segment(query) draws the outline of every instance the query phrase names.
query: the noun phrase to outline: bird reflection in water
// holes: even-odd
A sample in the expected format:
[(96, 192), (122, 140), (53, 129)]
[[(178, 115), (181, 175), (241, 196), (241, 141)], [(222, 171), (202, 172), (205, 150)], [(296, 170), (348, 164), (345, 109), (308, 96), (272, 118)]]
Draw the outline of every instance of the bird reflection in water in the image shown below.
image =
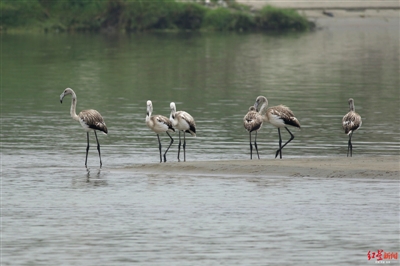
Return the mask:
[(90, 168), (87, 168), (86, 171), (87, 171), (86, 176), (86, 184), (90, 184), (94, 186), (108, 186), (108, 184), (106, 180), (102, 178), (101, 172), (101, 168), (96, 169), (92, 171), (91, 172)]

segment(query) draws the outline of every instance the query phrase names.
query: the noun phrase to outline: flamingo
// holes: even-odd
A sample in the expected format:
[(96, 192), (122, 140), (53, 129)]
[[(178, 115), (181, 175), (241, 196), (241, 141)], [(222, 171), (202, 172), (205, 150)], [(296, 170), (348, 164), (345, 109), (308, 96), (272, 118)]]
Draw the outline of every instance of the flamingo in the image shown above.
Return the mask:
[(191, 134), (192, 136), (196, 137), (196, 126), (194, 118), (188, 113), (184, 111), (176, 111), (176, 106), (174, 102), (171, 102), (170, 105), (171, 113), (169, 118), (172, 123), (173, 127), (177, 129), (179, 132), (178, 158), (179, 163), (180, 162), (180, 158), (181, 136), (181, 131), (183, 131), (184, 137), (183, 147), (184, 155), (184, 161), (186, 161), (186, 154), (185, 150), (186, 144), (185, 134), (186, 132)]
[[(294, 135), (291, 132), (287, 127), (287, 125), (293, 126), (299, 128), (300, 128), (300, 123), (289, 108), (283, 105), (280, 105), (268, 108), (268, 101), (266, 97), (262, 96), (258, 96), (254, 105), (256, 109), (262, 117), (264, 122), (269, 122), (278, 129), (279, 139), (279, 148), (276, 152), (275, 159), (279, 155), (282, 160), (282, 149), (290, 142), (294, 139)], [(291, 137), (283, 146), (281, 137), (280, 128), (285, 128), (291, 136)]]
[(172, 125), (171, 121), (166, 117), (161, 115), (151, 115), (153, 111), (153, 107), (152, 103), (149, 99), (147, 102), (147, 108), (146, 123), (149, 128), (154, 132), (157, 134), (158, 142), (159, 142), (160, 164), (162, 161), (161, 148), (162, 148), (160, 139), (159, 134), (164, 132), (170, 137), (171, 141), (163, 156), (164, 158), (164, 162), (166, 162), (166, 155), (168, 151), (174, 140), (168, 132), (174, 132), (175, 130)]
[(97, 143), (97, 148), (100, 160), (100, 169), (102, 166), (102, 162), (101, 157), (100, 146), (97, 135), (96, 130), (100, 131), (107, 135), (108, 131), (105, 123), (103, 118), (99, 112), (93, 109), (81, 111), (77, 116), (76, 111), (77, 97), (74, 91), (70, 88), (66, 88), (60, 96), (60, 101), (62, 104), (63, 98), (67, 95), (72, 95), (71, 107), (70, 112), (71, 116), (74, 120), (79, 121), (81, 125), (87, 134), (87, 144), (86, 153), (85, 166), (87, 169), (87, 162), (89, 147), (89, 131), (93, 131), (95, 135)]
[(355, 108), (354, 101), (351, 97), (348, 101), (349, 107), (349, 112), (343, 117), (342, 122), (342, 126), (346, 134), (349, 136), (348, 145), (347, 157), (348, 157), (350, 152), (350, 157), (352, 157), (352, 144), (351, 142), (352, 134), (361, 127), (362, 123), (361, 116), (357, 113), (355, 112)]
[(250, 159), (252, 159), (252, 151), (253, 149), (251, 141), (251, 134), (254, 130), (255, 132), (255, 136), (254, 145), (257, 152), (258, 159), (260, 159), (256, 140), (257, 138), (257, 131), (261, 129), (263, 122), (261, 115), (257, 112), (255, 106), (250, 106), (248, 112), (243, 119), (245, 129), (249, 132), (250, 142), (249, 140), (250, 146)]

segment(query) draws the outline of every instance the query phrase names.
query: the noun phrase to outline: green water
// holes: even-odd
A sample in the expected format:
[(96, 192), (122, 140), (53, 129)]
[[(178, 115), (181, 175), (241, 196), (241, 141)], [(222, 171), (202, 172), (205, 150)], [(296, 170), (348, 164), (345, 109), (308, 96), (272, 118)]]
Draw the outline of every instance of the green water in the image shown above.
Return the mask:
[[(243, 117), (258, 95), (266, 95), (271, 106), (281, 104), (289, 106), (302, 125), (302, 131), (292, 130), (296, 137), (284, 150), (284, 156), (345, 156), (347, 149), (347, 137), (341, 130), (341, 119), (348, 111), (347, 99), (351, 97), (355, 99), (356, 110), (363, 118), (363, 127), (353, 135), (354, 156), (399, 154), (399, 58), (398, 25), (394, 19), (374, 27), (363, 26), (361, 21), (344, 26), (331, 25), (323, 30), (304, 34), (282, 34), (276, 35), (223, 33), (150, 33), (126, 35), (61, 34), (35, 35), (2, 35), (2, 144), (4, 153), (13, 154), (25, 149), (43, 152), (43, 161), (49, 153), (56, 162), (75, 154), (84, 154), (86, 138), (79, 124), (69, 117), (70, 98), (66, 98), (63, 104), (59, 104), (59, 94), (67, 87), (73, 88), (78, 96), (77, 110), (96, 109), (102, 114), (109, 129), (109, 136), (100, 138), (104, 159), (109, 166), (140, 162), (157, 162), (157, 138), (145, 125), (146, 101), (152, 99), (155, 113), (169, 116), (169, 102), (177, 102), (177, 109), (189, 112), (196, 120), (199, 137), (188, 139), (188, 160), (240, 159), (249, 158), (248, 136), (242, 125)], [(270, 125), (264, 125), (258, 136), (261, 158), (273, 158), (278, 145), (278, 131)], [(173, 146), (170, 160), (175, 160), (177, 147)], [(88, 159), (97, 160), (95, 149)], [(66, 160), (78, 163), (78, 158)], [(284, 140), (290, 137), (284, 132)]]

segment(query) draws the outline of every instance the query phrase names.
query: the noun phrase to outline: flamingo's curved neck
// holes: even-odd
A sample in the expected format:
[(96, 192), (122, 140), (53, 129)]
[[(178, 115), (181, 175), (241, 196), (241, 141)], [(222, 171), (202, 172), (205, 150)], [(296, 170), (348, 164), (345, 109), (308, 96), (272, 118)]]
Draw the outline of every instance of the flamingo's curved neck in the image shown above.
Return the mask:
[(77, 98), (75, 93), (72, 93), (72, 98), (70, 111), (71, 117), (75, 120), (79, 121), (79, 117), (76, 113), (76, 110)]
[(174, 105), (172, 109), (171, 107), (170, 119), (174, 119), (175, 117), (176, 112), (176, 108)]
[(355, 109), (354, 102), (350, 102), (349, 106), (349, 110), (355, 112)]
[(260, 108), (259, 113), (259, 114), (264, 116), (266, 114), (268, 106), (268, 101), (265, 101)]
[(150, 122), (150, 119), (152, 112), (151, 108), (148, 107), (147, 110), (146, 121), (147, 123)]

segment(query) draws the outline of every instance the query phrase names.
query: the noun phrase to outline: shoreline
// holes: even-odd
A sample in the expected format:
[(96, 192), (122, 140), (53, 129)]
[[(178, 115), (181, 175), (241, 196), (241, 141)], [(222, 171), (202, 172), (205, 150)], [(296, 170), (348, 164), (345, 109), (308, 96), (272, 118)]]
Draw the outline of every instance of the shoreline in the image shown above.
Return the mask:
[[(258, 10), (267, 5), (279, 8), (286, 8), (295, 9), (298, 13), (303, 15), (310, 19), (327, 17), (336, 18), (354, 18), (359, 17), (363, 18), (367, 17), (390, 18), (400, 18), (400, 2), (391, 0), (373, 1), (357, 1), (345, 2), (338, 0), (325, 1), (325, 2), (305, 0), (294, 0), (290, 1), (280, 0), (261, 0), (257, 1), (251, 0), (236, 0), (237, 3), (249, 6), (254, 10)], [(330, 15), (325, 14), (330, 12)]]
[[(365, 9), (361, 8), (357, 9), (358, 8), (338, 9), (335, 8), (331, 9), (315, 9), (296, 9), (298, 13), (304, 15), (309, 19), (324, 18), (336, 19), (334, 18), (380, 18), (382, 19), (395, 18), (399, 19), (399, 9)], [(327, 12), (333, 15), (331, 17), (326, 15)]]
[(371, 0), (345, 1), (341, 0), (320, 1), (310, 0), (250, 0), (235, 0), (235, 2), (255, 7), (262, 7), (268, 5), (285, 8), (304, 9), (400, 9), (400, 2), (396, 0), (379, 0), (381, 1)]
[(201, 176), (231, 176), (254, 177), (278, 177), (282, 176), (289, 177), (341, 178), (377, 179), (392, 180), (400, 180), (400, 171), (399, 156), (382, 156), (380, 157), (323, 157), (295, 158), (276, 159), (246, 160), (197, 161), (193, 162), (177, 162), (155, 163), (132, 165), (118, 170), (140, 173), (181, 176), (188, 176), (192, 175)]
[[(38, 0), (32, 0), (29, 6), (19, 2), (11, 2), (2, 8), (3, 21), (0, 27), (0, 33), (39, 32), (85, 32), (120, 33), (155, 31), (257, 31), (263, 32), (285, 30), (299, 31), (312, 30), (324, 25), (319, 25), (319, 19), (326, 23), (322, 18), (335, 22), (343, 18), (378, 18), (382, 20), (399, 19), (400, 15), (400, 2), (391, 0), (371, 1), (360, 1), (344, 2), (340, 0), (335, 0), (324, 2), (305, 0), (294, 0), (290, 1), (282, 0), (235, 0), (235, 5), (230, 6), (226, 4), (214, 4), (210, 6), (185, 0), (174, 2), (165, 1), (169, 5), (156, 5), (149, 2), (143, 7), (141, 1), (129, 1), (125, 0), (117, 2), (115, 7), (111, 8), (105, 4), (99, 6), (91, 4), (86, 5), (77, 10), (72, 4), (61, 9), (59, 5), (48, 5)], [(145, 20), (141, 18), (140, 12), (136, 12), (139, 6), (153, 15)], [(221, 7), (225, 7), (231, 12), (225, 11), (221, 21)], [(78, 10), (81, 15), (77, 18), (75, 14)], [(265, 12), (257, 12), (265, 7)], [(181, 19), (176, 19), (177, 13)], [(118, 9), (122, 12), (114, 12)]]

